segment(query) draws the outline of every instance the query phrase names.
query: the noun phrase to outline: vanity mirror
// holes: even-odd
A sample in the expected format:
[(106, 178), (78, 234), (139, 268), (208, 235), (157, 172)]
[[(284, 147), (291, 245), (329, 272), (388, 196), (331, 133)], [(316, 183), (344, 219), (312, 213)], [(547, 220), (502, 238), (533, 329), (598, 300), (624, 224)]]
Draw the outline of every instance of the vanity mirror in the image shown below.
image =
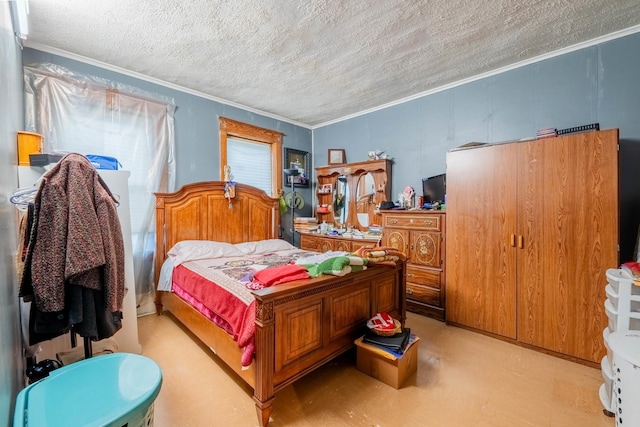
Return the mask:
[(349, 196), (348, 181), (346, 176), (342, 175), (338, 177), (335, 185), (334, 198), (333, 204), (335, 221), (339, 226), (346, 226), (346, 219), (348, 218), (349, 204), (350, 197)]
[(358, 227), (366, 229), (371, 223), (373, 225), (376, 205), (375, 200), (376, 193), (373, 175), (369, 172), (359, 176), (357, 187), (356, 217), (358, 222)]
[[(382, 225), (381, 216), (376, 211), (376, 207), (384, 201), (390, 200), (391, 182), (391, 167), (392, 161), (388, 159), (381, 159), (338, 165), (329, 165), (316, 168), (317, 180), (317, 216), (320, 223), (324, 221), (333, 224), (340, 229), (350, 225), (362, 231), (367, 231), (368, 227), (374, 225)], [(333, 191), (327, 194), (324, 190), (329, 183)], [(326, 205), (331, 206), (331, 209), (324, 210)]]

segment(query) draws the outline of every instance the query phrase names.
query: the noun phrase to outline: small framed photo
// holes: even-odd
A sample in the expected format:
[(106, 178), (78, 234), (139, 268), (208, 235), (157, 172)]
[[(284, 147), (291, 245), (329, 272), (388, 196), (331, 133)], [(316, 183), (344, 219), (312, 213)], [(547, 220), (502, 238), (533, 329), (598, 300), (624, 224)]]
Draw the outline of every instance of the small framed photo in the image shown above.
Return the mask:
[(328, 149), (328, 163), (331, 164), (342, 164), (346, 163), (346, 154), (344, 149)]
[(298, 170), (299, 174), (295, 176), (285, 175), (286, 185), (290, 186), (293, 183), (295, 187), (309, 187), (309, 152), (286, 148), (285, 151), (285, 158), (284, 167), (290, 169), (294, 169)]

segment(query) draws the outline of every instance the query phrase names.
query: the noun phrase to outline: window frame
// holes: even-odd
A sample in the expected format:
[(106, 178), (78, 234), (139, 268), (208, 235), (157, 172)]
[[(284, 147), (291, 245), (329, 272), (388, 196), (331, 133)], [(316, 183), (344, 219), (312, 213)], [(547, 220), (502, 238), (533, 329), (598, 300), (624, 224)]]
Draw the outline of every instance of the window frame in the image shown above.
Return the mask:
[(220, 181), (224, 180), (224, 167), (227, 163), (227, 138), (231, 137), (263, 143), (270, 145), (271, 165), (271, 179), (272, 187), (270, 197), (276, 198), (282, 189), (282, 179), (281, 175), (282, 167), (282, 133), (268, 129), (252, 125), (223, 117), (219, 117), (220, 162)]

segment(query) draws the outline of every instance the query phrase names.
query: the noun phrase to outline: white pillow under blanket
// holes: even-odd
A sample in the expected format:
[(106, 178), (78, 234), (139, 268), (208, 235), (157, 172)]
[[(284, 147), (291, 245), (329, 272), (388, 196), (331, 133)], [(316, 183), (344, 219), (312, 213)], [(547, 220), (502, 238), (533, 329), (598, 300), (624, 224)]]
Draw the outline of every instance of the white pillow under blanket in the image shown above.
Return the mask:
[(239, 243), (234, 245), (240, 251), (247, 255), (260, 254), (270, 252), (285, 250), (295, 249), (297, 248), (284, 240), (278, 239), (269, 239), (265, 240)]
[(236, 257), (246, 255), (231, 243), (202, 240), (185, 240), (177, 243), (169, 250), (168, 255), (171, 259), (174, 265), (177, 266), (188, 261), (225, 257)]

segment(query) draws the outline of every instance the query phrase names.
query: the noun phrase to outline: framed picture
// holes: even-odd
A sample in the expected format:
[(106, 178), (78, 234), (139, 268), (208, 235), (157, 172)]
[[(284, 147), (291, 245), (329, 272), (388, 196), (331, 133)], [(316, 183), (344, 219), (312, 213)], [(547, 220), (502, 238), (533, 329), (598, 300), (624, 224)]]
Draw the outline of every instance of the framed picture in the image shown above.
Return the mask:
[(342, 164), (346, 163), (346, 157), (345, 150), (343, 149), (328, 149), (328, 163), (331, 164)]
[(284, 167), (287, 169), (297, 169), (300, 175), (293, 176), (285, 174), (285, 181), (287, 186), (289, 186), (293, 183), (295, 187), (309, 187), (309, 153), (307, 152), (293, 149), (285, 148), (285, 160)]

